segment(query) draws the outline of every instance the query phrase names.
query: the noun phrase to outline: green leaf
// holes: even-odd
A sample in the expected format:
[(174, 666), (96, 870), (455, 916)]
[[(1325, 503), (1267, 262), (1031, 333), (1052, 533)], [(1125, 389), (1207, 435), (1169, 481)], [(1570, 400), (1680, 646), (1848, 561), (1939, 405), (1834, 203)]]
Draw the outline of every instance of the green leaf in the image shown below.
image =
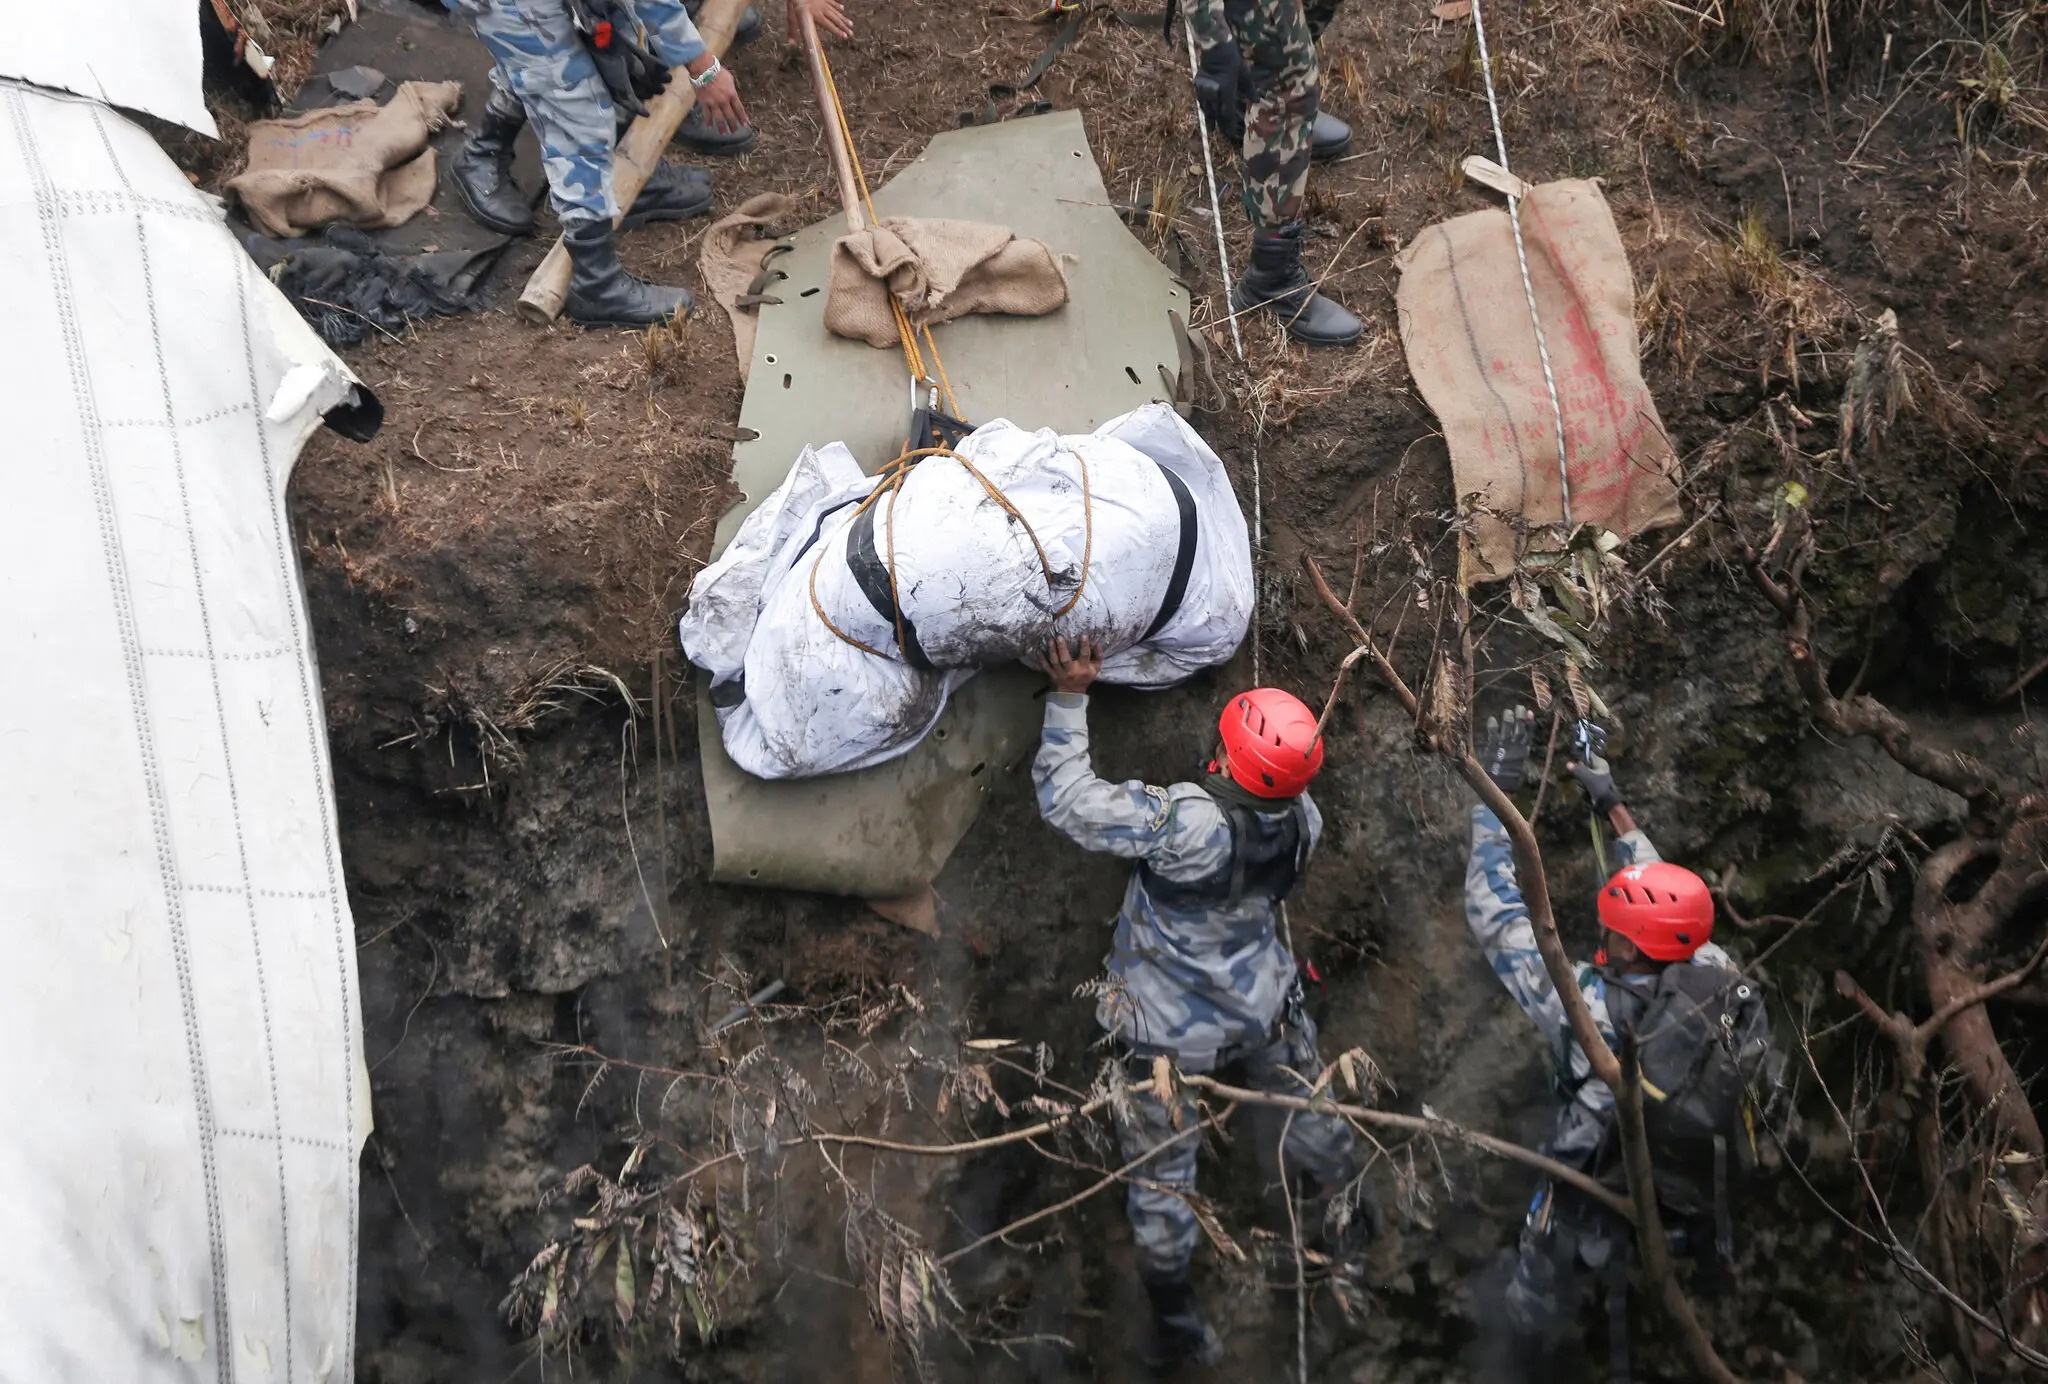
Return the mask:
[(544, 1332), (555, 1323), (560, 1304), (560, 1292), (564, 1263), (564, 1259), (558, 1259), (550, 1268), (547, 1279), (539, 1325)]
[(683, 1295), (692, 1312), (696, 1329), (701, 1340), (709, 1342), (713, 1334), (715, 1325), (707, 1303), (697, 1287), (691, 1285), (684, 1288)]
[(614, 1278), (615, 1307), (622, 1326), (631, 1324), (637, 1307), (637, 1284), (631, 1247), (622, 1240)]

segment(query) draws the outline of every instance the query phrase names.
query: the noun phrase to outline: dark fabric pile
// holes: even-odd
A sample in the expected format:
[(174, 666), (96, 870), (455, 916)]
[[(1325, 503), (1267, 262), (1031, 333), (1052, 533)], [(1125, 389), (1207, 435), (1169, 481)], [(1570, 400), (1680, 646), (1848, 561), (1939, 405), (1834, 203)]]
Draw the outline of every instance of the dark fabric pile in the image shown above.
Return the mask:
[(510, 239), (480, 249), (391, 256), (370, 236), (352, 226), (330, 225), (320, 241), (275, 239), (251, 233), (242, 237), (250, 255), (330, 346), (345, 347), (359, 343), (374, 330), (400, 336), (412, 322), (425, 318), (466, 314), (482, 307), (480, 288)]

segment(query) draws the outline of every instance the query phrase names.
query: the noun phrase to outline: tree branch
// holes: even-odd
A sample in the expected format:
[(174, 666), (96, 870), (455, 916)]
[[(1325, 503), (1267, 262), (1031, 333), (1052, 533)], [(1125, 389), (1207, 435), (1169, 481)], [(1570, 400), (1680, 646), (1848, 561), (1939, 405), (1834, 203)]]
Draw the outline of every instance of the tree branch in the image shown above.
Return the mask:
[(1662, 1307), (1677, 1327), (1702, 1375), (1716, 1384), (1738, 1384), (1738, 1379), (1719, 1357), (1703, 1325), (1699, 1321), (1676, 1276), (1658, 1204), (1643, 1107), (1640, 1074), (1631, 1051), (1626, 1078), (1615, 1087), (1617, 1109), (1624, 1142), (1624, 1163), (1634, 1206), (1638, 1245), (1645, 1273), (1656, 1290)]
[[(1535, 938), (1547, 972), (1561, 1000), (1574, 1035), (1589, 1058), (1593, 1076), (1613, 1087), (1620, 1082), (1620, 1069), (1616, 1057), (1595, 1024), (1557, 930), (1541, 851), (1528, 821), (1464, 746), (1447, 744), (1431, 727), (1420, 731), (1425, 744), (1449, 758), (1473, 790), (1503, 824), (1513, 844), (1518, 882), (1530, 911)], [(1304, 555), (1304, 566), (1320, 598), (1349, 629), (1412, 718), (1418, 714), (1418, 700), (1370, 634), (1334, 594), (1312, 556)]]
[(1798, 574), (1811, 540), (1803, 533), (1797, 541), (1798, 553), (1784, 583), (1772, 579), (1755, 547), (1743, 545), (1744, 563), (1753, 584), (1780, 613), (1785, 631), (1785, 643), (1796, 681), (1812, 716), (1837, 734), (1866, 736), (1876, 741), (1896, 763), (1916, 775), (1960, 795), (1968, 803), (1974, 835), (1998, 836), (2011, 815), (2004, 786), (1975, 758), (1957, 751), (1936, 751), (1918, 743), (1911, 725), (1875, 698), (1863, 693), (1844, 699), (1834, 697), (1813, 646), (1810, 613), (1799, 584)]
[(1630, 1204), (1608, 1187), (1582, 1172), (1537, 1152), (1440, 1118), (1418, 1117), (1322, 1099), (1312, 1099), (1256, 1091), (1225, 1084), (1207, 1075), (1180, 1074), (1179, 1079), (1185, 1085), (1208, 1091), (1230, 1101), (1300, 1112), (1342, 1116), (1363, 1123), (1412, 1133), (1443, 1137), (1531, 1168), (1569, 1185), (1632, 1221), (1636, 1218)]
[(2048, 957), (2048, 937), (2042, 943), (2022, 967), (1967, 991), (1950, 1000), (1919, 1026), (1921, 1032), (1930, 1037), (1938, 1034), (1962, 1011), (1980, 1006), (1985, 1002), (2017, 987)]
[[(1530, 823), (1486, 772), (1464, 742), (1448, 743), (1437, 727), (1424, 726), (1418, 718), (1418, 733), (1425, 744), (1449, 758), (1472, 789), (1493, 812), (1511, 836), (1519, 883), (1545, 970), (1565, 1010), (1573, 1035), (1587, 1056), (1592, 1076), (1621, 1094), (1621, 1065), (1594, 1021), (1556, 926), (1544, 861)], [(1656, 1266), (1663, 1266), (1658, 1282), (1662, 1305), (1675, 1323), (1702, 1375), (1721, 1384), (1736, 1384), (1671, 1271), (1668, 1248), (1657, 1212), (1651, 1166), (1638, 1096), (1632, 1133), (1624, 1126), (1624, 1164), (1635, 1197), (1628, 1218), (1633, 1221), (1646, 1266), (1656, 1276)], [(1417, 699), (1350, 610), (1338, 601), (1311, 555), (1304, 554), (1303, 563), (1320, 598), (1369, 652), (1377, 669), (1410, 713), (1417, 715)], [(1610, 1207), (1618, 1199), (1601, 1198)]]

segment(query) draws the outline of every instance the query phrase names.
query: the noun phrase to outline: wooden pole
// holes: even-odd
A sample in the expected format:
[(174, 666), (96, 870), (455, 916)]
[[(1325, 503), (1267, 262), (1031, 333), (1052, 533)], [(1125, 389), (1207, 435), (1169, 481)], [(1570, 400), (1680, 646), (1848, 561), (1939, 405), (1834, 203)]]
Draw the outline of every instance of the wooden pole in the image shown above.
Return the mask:
[(815, 98), (819, 106), (827, 146), (839, 186), (850, 233), (859, 233), (866, 225), (859, 183), (853, 169), (851, 152), (847, 146), (832, 90), (827, 80), (820, 39), (808, 7), (800, 7), (800, 27)]
[[(686, 73), (677, 68), (666, 89), (649, 101), (647, 114), (636, 117), (614, 150), (613, 187), (618, 219), (623, 217), (661, 160), (664, 151), (695, 102), (695, 93)], [(565, 246), (559, 236), (528, 282), (516, 306), (520, 317), (538, 326), (549, 325), (561, 314), (568, 289), (570, 265)], [(705, 0), (697, 22), (701, 37), (713, 53), (723, 59), (749, 0)]]

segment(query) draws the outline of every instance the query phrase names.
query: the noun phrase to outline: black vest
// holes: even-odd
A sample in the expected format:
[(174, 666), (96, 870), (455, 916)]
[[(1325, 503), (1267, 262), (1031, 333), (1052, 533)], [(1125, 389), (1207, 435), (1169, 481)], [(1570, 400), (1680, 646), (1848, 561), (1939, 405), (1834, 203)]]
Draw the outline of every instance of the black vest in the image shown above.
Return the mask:
[(1302, 872), (1311, 842), (1307, 813), (1301, 798), (1295, 797), (1279, 811), (1261, 812), (1217, 799), (1231, 833), (1231, 857), (1217, 872), (1193, 881), (1167, 880), (1142, 862), (1136, 867), (1147, 894), (1161, 905), (1181, 909), (1231, 906), (1250, 896), (1276, 903), (1290, 892)]

